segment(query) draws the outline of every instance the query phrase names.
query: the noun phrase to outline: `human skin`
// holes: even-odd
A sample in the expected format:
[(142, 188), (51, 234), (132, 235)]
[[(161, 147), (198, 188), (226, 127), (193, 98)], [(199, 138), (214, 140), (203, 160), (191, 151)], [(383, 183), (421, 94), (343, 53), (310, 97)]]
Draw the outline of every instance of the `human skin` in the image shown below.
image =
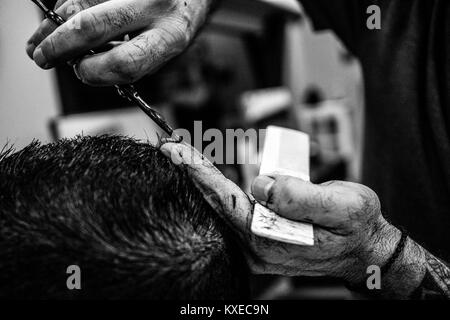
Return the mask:
[[(253, 235), (250, 229), (254, 201), (230, 181), (223, 177), (215, 167), (187, 144), (164, 143), (161, 150), (181, 165), (189, 166), (192, 177), (205, 196), (207, 200), (233, 229), (247, 255), (249, 265), (255, 273), (314, 276), (331, 276), (338, 277), (353, 285), (359, 285), (365, 280), (367, 267), (371, 265), (383, 266), (393, 254), (400, 238), (400, 231), (385, 220), (382, 215), (377, 195), (367, 187), (346, 182), (331, 182), (321, 185), (315, 185), (290, 177), (274, 175), (257, 178), (252, 189), (257, 200), (280, 215), (290, 219), (313, 223), (316, 245), (312, 247), (303, 247), (276, 242)], [(215, 0), (59, 0), (55, 11), (69, 22), (57, 28), (48, 19), (43, 22), (28, 42), (27, 52), (41, 68), (48, 69), (71, 60), (79, 78), (86, 84), (100, 86), (131, 83), (156, 70), (169, 60), (185, 50), (203, 24)], [(381, 294), (386, 297), (406, 298), (419, 288), (424, 287), (424, 278), (430, 279), (425, 288), (450, 298), (450, 271), (446, 265), (409, 238), (403, 250), (383, 279)], [(90, 56), (84, 56), (89, 50), (101, 47), (103, 52)], [(126, 34), (130, 36), (128, 41), (114, 41)], [(199, 161), (188, 162), (193, 157)]]
[[(251, 270), (256, 274), (274, 274), (288, 276), (329, 276), (339, 278), (355, 287), (364, 287), (368, 276), (367, 271), (369, 266), (378, 266), (382, 268), (392, 257), (401, 238), (401, 232), (385, 220), (381, 213), (379, 200), (375, 192), (363, 185), (340, 181), (334, 181), (319, 185), (312, 184), (293, 177), (276, 175), (258, 177), (253, 184), (252, 193), (257, 201), (285, 218), (297, 221), (312, 223), (314, 227), (315, 246), (308, 247), (288, 244), (255, 236), (251, 231), (252, 212), (255, 201), (232, 182), (224, 177), (204, 156), (187, 144), (168, 141), (162, 144), (161, 151), (177, 165), (188, 167), (192, 178), (210, 204), (235, 232), (246, 255)], [(377, 296), (388, 298), (405, 299), (409, 298), (420, 289), (425, 289), (443, 297), (450, 298), (450, 269), (445, 264), (408, 237), (403, 249), (392, 265), (382, 277), (381, 289), (376, 292)]]
[[(107, 86), (132, 83), (146, 75), (155, 71), (165, 63), (185, 50), (204, 23), (215, 0), (59, 0), (54, 8), (56, 12), (68, 22), (58, 27), (48, 19), (44, 20), (27, 43), (27, 53), (42, 69), (48, 69), (68, 61), (74, 62), (75, 71), (80, 80), (92, 86)], [(101, 48), (103, 52), (86, 57), (88, 50)], [(124, 35), (129, 35), (129, 41), (115, 41), (119, 39), (124, 39)]]

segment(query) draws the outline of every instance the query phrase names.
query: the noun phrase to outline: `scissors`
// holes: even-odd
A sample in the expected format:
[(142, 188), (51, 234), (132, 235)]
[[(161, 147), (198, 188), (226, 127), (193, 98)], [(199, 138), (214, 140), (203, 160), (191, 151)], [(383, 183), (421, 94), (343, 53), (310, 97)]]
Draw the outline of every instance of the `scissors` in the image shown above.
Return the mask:
[[(180, 142), (182, 141), (182, 138), (175, 133), (174, 134), (174, 129), (170, 126), (160, 113), (159, 113), (147, 103), (143, 99), (132, 84), (126, 85), (115, 85), (115, 87), (120, 96), (128, 100), (137, 104), (145, 114), (151, 118), (163, 131), (167, 133), (172, 140)], [(52, 21), (59, 26), (65, 23), (67, 21), (55, 12), (47, 7), (41, 0), (32, 0), (44, 13), (45, 17)], [(90, 55), (96, 54), (96, 52), (92, 50), (87, 53)]]

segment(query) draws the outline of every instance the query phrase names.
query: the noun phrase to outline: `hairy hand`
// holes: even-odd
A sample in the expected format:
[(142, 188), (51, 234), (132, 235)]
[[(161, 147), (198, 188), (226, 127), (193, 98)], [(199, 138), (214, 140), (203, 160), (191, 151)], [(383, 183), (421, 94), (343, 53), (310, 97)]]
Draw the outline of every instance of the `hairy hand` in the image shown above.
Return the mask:
[[(86, 84), (102, 86), (131, 83), (154, 71), (170, 59), (182, 52), (192, 40), (197, 31), (203, 23), (211, 4), (214, 0), (104, 0), (58, 0), (54, 10), (68, 22), (57, 28), (49, 19), (44, 20), (29, 41), (27, 47), (27, 53), (41, 68), (50, 69), (58, 64), (83, 57), (89, 50), (102, 47), (102, 52), (92, 56), (86, 56), (77, 62), (75, 69), (78, 77)], [(129, 41), (111, 42), (117, 39), (123, 39), (126, 34), (131, 36)], [(104, 51), (108, 43), (109, 50)]]
[(259, 177), (254, 183), (253, 192), (257, 200), (279, 214), (290, 219), (314, 224), (315, 242), (314, 247), (305, 247), (273, 241), (253, 235), (250, 229), (252, 217), (253, 203), (241, 189), (222, 175), (207, 159), (187, 144), (166, 143), (161, 146), (162, 152), (176, 164), (189, 167), (192, 178), (204, 195), (206, 199), (236, 232), (247, 255), (249, 265), (254, 273), (313, 276), (334, 276), (356, 283), (362, 281), (366, 275), (366, 268), (373, 264), (382, 266), (394, 250), (399, 235), (397, 230), (388, 224), (381, 215), (379, 202), (375, 193), (366, 187), (356, 184), (341, 182), (332, 182), (322, 185), (315, 185), (287, 176)]
[(371, 189), (359, 184), (340, 181), (333, 181), (318, 185), (288, 176), (273, 175), (258, 177), (253, 183), (252, 192), (258, 201), (281, 216), (291, 220), (310, 223), (314, 224), (315, 242), (314, 247), (297, 249), (297, 259), (303, 269), (300, 274), (304, 275), (309, 273), (314, 275), (339, 277), (353, 283), (358, 283), (365, 279), (367, 267), (371, 265), (383, 266), (393, 252), (400, 237), (400, 232), (388, 223), (382, 216), (378, 197)]

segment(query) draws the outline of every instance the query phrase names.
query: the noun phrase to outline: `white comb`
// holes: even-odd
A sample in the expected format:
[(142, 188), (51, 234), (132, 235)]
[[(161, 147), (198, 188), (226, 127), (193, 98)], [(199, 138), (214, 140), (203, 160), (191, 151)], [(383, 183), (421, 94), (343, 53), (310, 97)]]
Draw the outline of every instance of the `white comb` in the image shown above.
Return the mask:
[[(310, 181), (309, 170), (309, 150), (310, 144), (308, 135), (299, 131), (272, 126), (268, 126), (266, 135), (262, 160), (260, 170), (260, 175), (278, 174), (292, 176), (306, 181)], [(312, 225), (293, 221), (283, 218), (260, 204), (256, 204), (254, 209), (251, 230), (255, 235), (274, 240), (287, 243), (305, 246), (314, 246), (314, 234)]]

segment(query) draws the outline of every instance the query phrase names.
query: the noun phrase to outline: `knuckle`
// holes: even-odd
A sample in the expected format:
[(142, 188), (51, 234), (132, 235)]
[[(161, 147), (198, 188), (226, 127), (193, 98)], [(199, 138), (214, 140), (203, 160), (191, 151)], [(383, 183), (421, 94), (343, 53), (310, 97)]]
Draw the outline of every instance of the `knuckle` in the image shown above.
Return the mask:
[(55, 4), (55, 9), (57, 13), (67, 18), (71, 17), (84, 10), (85, 10), (102, 2), (101, 0), (60, 0)]
[(163, 43), (165, 48), (170, 48), (173, 52), (173, 54), (177, 54), (182, 52), (186, 48), (190, 42), (189, 34), (184, 27), (180, 23), (175, 20), (173, 23), (171, 21), (170, 25), (162, 26), (161, 27), (160, 37)]
[(81, 36), (89, 42), (96, 42), (104, 38), (106, 30), (105, 24), (100, 21), (96, 16), (96, 15), (91, 13), (87, 11), (82, 11), (75, 16), (76, 22), (78, 26), (77, 30), (80, 36)]
[(346, 196), (345, 206), (347, 207), (349, 212), (356, 214), (370, 214), (377, 211), (377, 210), (381, 210), (381, 205), (379, 199), (377, 195), (374, 191), (367, 187), (363, 185), (357, 184), (349, 184), (345, 192)]
[(65, 19), (69, 19), (77, 14), (83, 10), (83, 8), (79, 3), (79, 2), (75, 0), (70, 0), (72, 1), (69, 1), (63, 6), (58, 10), (58, 13), (62, 15)]
[(361, 207), (365, 212), (370, 211), (370, 212), (377, 211), (381, 209), (381, 205), (379, 199), (377, 195), (374, 191), (367, 187), (361, 185), (359, 190), (358, 197), (359, 195), (360, 205)]

